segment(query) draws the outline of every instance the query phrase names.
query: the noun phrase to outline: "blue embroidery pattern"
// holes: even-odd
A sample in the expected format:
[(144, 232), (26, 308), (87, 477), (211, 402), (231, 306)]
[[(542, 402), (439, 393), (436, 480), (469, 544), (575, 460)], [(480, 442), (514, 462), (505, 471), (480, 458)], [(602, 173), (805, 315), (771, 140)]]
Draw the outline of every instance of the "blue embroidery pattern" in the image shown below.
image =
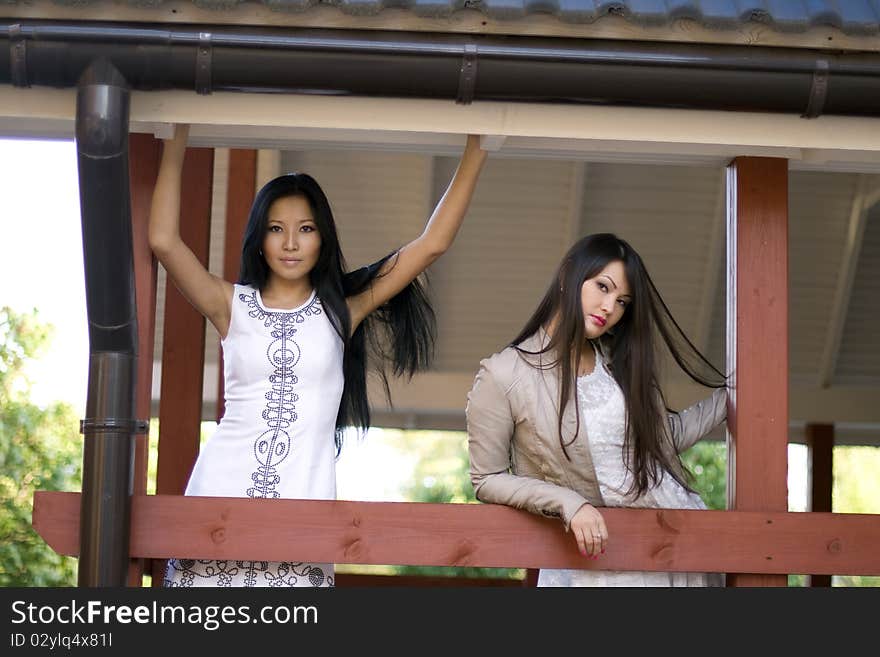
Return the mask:
[(265, 327), (272, 327), (270, 334), (273, 339), (268, 346), (266, 355), (274, 370), (269, 377), (271, 388), (265, 395), (267, 405), (261, 416), (267, 422), (267, 430), (260, 434), (255, 441), (253, 448), (255, 458), (259, 466), (251, 475), (253, 486), (247, 489), (247, 496), (253, 498), (277, 498), (281, 495), (276, 489), (281, 480), (276, 467), (286, 459), (291, 449), (291, 439), (286, 430), (297, 420), (295, 403), (299, 400), (293, 386), (299, 381), (293, 370), (301, 357), (301, 349), (293, 337), (297, 331), (294, 325), (304, 323), (305, 318), (322, 314), (323, 310), (316, 296), (304, 307), (292, 312), (268, 311), (260, 306), (257, 299), (257, 291), (247, 294), (239, 294), (239, 299), (248, 305), (248, 316), (263, 322)]

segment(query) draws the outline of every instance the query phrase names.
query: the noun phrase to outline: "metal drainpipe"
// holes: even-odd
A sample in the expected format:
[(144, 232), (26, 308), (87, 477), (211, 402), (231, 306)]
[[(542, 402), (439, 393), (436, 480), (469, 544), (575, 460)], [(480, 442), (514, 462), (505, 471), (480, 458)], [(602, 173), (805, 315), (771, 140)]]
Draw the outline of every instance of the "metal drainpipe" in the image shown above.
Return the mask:
[(78, 585), (83, 586), (122, 586), (126, 583), (129, 559), (130, 510), (133, 487), (134, 435), (146, 427), (134, 420), (137, 353), (137, 333), (128, 164), (129, 88), (124, 78), (108, 61), (95, 61), (84, 71), (78, 86), (76, 113), (76, 133), (90, 349), (89, 374), (85, 419), (81, 423), (84, 445)]

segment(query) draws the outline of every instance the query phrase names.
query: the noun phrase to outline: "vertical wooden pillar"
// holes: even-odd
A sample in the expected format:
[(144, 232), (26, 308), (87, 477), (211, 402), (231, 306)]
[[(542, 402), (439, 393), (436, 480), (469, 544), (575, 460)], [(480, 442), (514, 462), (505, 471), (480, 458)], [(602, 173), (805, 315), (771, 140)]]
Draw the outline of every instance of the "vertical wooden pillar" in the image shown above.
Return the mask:
[[(745, 511), (787, 511), (788, 352), (788, 160), (775, 158), (742, 157), (735, 159), (728, 168), (728, 285), (733, 287), (728, 296), (728, 372), (733, 374), (730, 413), (728, 421), (729, 460), (728, 479), (728, 508)], [(728, 576), (728, 584), (734, 586), (786, 586), (787, 575), (736, 574)]]
[[(249, 213), (255, 194), (255, 186), (257, 162), (257, 151), (253, 149), (230, 149), (226, 205), (226, 219), (223, 264), (223, 276), (227, 281), (236, 282), (239, 273), (242, 242)], [(222, 346), (219, 351), (217, 407), (216, 415), (218, 423), (225, 412), (224, 369)]]
[[(169, 277), (166, 285), (164, 317), (161, 392), (159, 415), (159, 442), (156, 489), (158, 494), (183, 494), (199, 449), (204, 365), (205, 318), (183, 297)], [(208, 266), (214, 152), (209, 148), (188, 148), (183, 169), (180, 230), (182, 238), (203, 265)], [(165, 560), (154, 560), (152, 570), (154, 586), (161, 585), (165, 567)]]
[[(834, 428), (832, 424), (811, 424), (806, 425), (805, 431), (808, 450), (808, 467), (809, 471), (808, 490), (810, 495), (809, 506), (810, 511), (817, 512), (832, 512), (833, 464)], [(831, 575), (810, 575), (810, 587), (831, 587)]]
[[(157, 267), (148, 240), (148, 224), (152, 193), (158, 171), (160, 151), (160, 142), (148, 134), (131, 134), (129, 141), (129, 175), (136, 302), (137, 306), (138, 341), (135, 415), (137, 419), (149, 420), (151, 412), (152, 378), (154, 346)], [(134, 495), (146, 495), (149, 446), (149, 434), (136, 436), (134, 462)], [(134, 559), (129, 567), (128, 586), (141, 586), (145, 565), (143, 559)]]

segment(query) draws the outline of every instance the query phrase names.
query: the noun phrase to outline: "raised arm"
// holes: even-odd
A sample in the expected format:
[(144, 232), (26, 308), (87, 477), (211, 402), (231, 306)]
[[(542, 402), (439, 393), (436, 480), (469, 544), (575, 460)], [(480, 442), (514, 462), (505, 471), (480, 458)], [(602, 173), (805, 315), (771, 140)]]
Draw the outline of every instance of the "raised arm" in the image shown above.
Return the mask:
[(229, 326), (232, 285), (220, 278), (210, 274), (181, 238), (179, 228), (182, 172), (188, 134), (188, 125), (177, 125), (173, 139), (164, 141), (162, 157), (151, 206), (149, 229), (149, 240), (151, 248), (177, 287), (196, 309), (212, 322), (221, 337), (225, 337)]
[(365, 291), (348, 299), (352, 323), (352, 331), (374, 310), (385, 303), (403, 289), (450, 247), (462, 223), (475, 189), (478, 177), (488, 154), (480, 148), (479, 135), (468, 135), (466, 147), (450, 184), (431, 215), (423, 232), (420, 236), (400, 249), (398, 255), (390, 259), (381, 273)]

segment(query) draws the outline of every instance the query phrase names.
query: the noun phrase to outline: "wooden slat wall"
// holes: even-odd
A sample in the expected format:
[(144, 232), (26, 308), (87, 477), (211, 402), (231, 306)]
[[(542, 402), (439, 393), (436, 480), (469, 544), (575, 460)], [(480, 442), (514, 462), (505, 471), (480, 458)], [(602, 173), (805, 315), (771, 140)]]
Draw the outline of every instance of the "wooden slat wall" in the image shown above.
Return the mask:
[[(729, 168), (728, 261), (733, 268), (727, 285), (735, 285), (728, 320), (730, 324), (728, 370), (735, 373), (735, 389), (728, 424), (730, 434), (728, 498), (729, 508), (739, 511), (785, 511), (787, 507), (788, 369), (788, 165), (785, 159), (743, 157), (735, 159)], [(782, 575), (735, 575), (728, 576), (728, 584), (736, 586), (785, 586), (788, 580)]]
[(876, 325), (880, 310), (880, 203), (875, 203), (868, 215), (854, 277), (852, 291), (835, 372), (832, 378), (832, 384), (857, 385), (872, 385), (880, 376), (880, 340), (877, 340)]
[(842, 319), (833, 317), (831, 301), (834, 296), (847, 239), (849, 214), (857, 188), (858, 175), (852, 174), (798, 171), (790, 173), (790, 220), (789, 224), (790, 282), (790, 374), (793, 378), (814, 383), (830, 325)]
[[(572, 168), (569, 162), (506, 159), (490, 157), (481, 176), (467, 215), (454, 244), (429, 270), (433, 297), (438, 313), (437, 370), (475, 374), (481, 360), (502, 349), (521, 329), (535, 309), (551, 281), (562, 255), (570, 245), (568, 224), (573, 187), (581, 186), (581, 178), (572, 176)], [(433, 187), (437, 196), (444, 191), (457, 161), (445, 158), (437, 161)], [(464, 409), (466, 398), (462, 395), (457, 409)]]

